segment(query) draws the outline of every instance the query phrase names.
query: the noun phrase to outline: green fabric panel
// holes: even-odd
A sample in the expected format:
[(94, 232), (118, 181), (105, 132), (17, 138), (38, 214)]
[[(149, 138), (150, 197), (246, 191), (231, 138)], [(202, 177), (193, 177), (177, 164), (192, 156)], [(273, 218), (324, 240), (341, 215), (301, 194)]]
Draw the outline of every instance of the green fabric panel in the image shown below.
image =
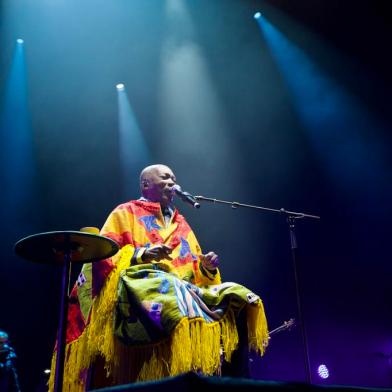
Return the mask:
[(176, 275), (160, 270), (158, 264), (144, 264), (130, 267), (121, 274), (118, 290), (118, 301), (115, 318), (115, 335), (127, 344), (143, 344), (155, 342), (170, 335), (175, 327), (182, 318), (203, 318), (208, 323), (219, 320), (226, 313), (229, 308), (237, 314), (245, 304), (257, 301), (259, 297), (243, 286), (238, 284), (229, 282), (218, 285), (210, 286), (201, 288), (179, 279)]
[(77, 286), (78, 297), (81, 311), (86, 323), (87, 321), (92, 304), (92, 263), (85, 263), (83, 267), (78, 279), (78, 284), (80, 281), (82, 273), (84, 276), (81, 286), (79, 283)]

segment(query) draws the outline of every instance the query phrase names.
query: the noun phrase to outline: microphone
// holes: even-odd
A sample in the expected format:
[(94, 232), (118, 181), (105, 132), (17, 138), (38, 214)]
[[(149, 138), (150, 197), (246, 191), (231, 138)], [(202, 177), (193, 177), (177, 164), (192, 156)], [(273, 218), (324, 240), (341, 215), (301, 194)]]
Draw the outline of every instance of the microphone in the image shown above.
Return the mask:
[(196, 201), (195, 197), (189, 193), (182, 190), (180, 185), (177, 184), (172, 187), (172, 191), (174, 191), (179, 198), (183, 201), (190, 204), (195, 208), (200, 208), (200, 204)]

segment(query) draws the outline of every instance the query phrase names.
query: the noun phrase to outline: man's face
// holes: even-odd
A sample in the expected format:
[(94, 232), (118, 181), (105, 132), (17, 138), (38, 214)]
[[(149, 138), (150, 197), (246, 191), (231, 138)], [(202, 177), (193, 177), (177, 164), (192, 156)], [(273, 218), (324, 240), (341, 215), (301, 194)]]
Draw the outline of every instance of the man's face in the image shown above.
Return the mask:
[(151, 201), (158, 202), (165, 207), (172, 203), (173, 199), (173, 193), (172, 188), (176, 183), (176, 178), (174, 174), (170, 168), (166, 166), (160, 165), (150, 171), (146, 176), (144, 182), (142, 180), (143, 195)]

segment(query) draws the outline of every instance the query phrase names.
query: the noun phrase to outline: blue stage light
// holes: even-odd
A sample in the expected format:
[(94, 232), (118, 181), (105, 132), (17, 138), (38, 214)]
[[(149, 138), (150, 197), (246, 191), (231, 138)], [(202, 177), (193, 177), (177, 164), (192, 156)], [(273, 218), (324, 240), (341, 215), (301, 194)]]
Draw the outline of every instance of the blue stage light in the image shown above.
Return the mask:
[(151, 162), (150, 155), (151, 155), (142, 130), (139, 125), (138, 120), (129, 100), (124, 84), (117, 84), (118, 117), (119, 137), (119, 160), (121, 165), (122, 187), (123, 198), (129, 198), (133, 194), (138, 191), (139, 185), (137, 180), (133, 182), (128, 179), (133, 178), (137, 178), (141, 170)]
[(327, 379), (329, 376), (329, 371), (326, 365), (324, 364), (320, 364), (317, 370), (319, 377), (323, 379)]
[[(10, 219), (25, 232), (30, 232), (38, 221), (39, 213), (36, 178), (36, 163), (33, 145), (34, 141), (29, 106), (29, 97), (27, 89), (28, 82), (27, 77), (23, 40), (19, 38), (15, 40), (14, 52), (9, 72), (7, 76), (0, 109), (0, 154), (2, 161), (2, 169), (0, 175), (0, 182), (8, 185), (2, 189), (2, 210), (6, 213), (4, 220)], [(26, 218), (26, 211), (35, 211), (32, 217)]]
[(261, 17), (261, 13), (260, 12), (256, 12), (254, 15), (255, 20), (256, 19), (259, 19)]

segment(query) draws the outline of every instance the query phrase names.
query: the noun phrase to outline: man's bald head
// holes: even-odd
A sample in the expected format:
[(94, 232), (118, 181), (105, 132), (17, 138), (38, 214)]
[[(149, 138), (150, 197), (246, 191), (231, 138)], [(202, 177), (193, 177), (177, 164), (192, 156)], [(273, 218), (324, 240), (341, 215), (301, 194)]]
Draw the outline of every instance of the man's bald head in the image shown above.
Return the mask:
[(146, 167), (141, 171), (140, 176), (140, 184), (142, 184), (143, 180), (148, 180), (151, 176), (156, 174), (160, 171), (165, 170), (171, 170), (168, 166), (161, 164), (153, 164), (155, 165), (150, 165)]
[(151, 201), (158, 202), (163, 206), (171, 204), (173, 197), (173, 193), (171, 189), (176, 182), (175, 176), (172, 170), (168, 166), (161, 164), (154, 164), (143, 169), (140, 174), (140, 185), (142, 196)]

